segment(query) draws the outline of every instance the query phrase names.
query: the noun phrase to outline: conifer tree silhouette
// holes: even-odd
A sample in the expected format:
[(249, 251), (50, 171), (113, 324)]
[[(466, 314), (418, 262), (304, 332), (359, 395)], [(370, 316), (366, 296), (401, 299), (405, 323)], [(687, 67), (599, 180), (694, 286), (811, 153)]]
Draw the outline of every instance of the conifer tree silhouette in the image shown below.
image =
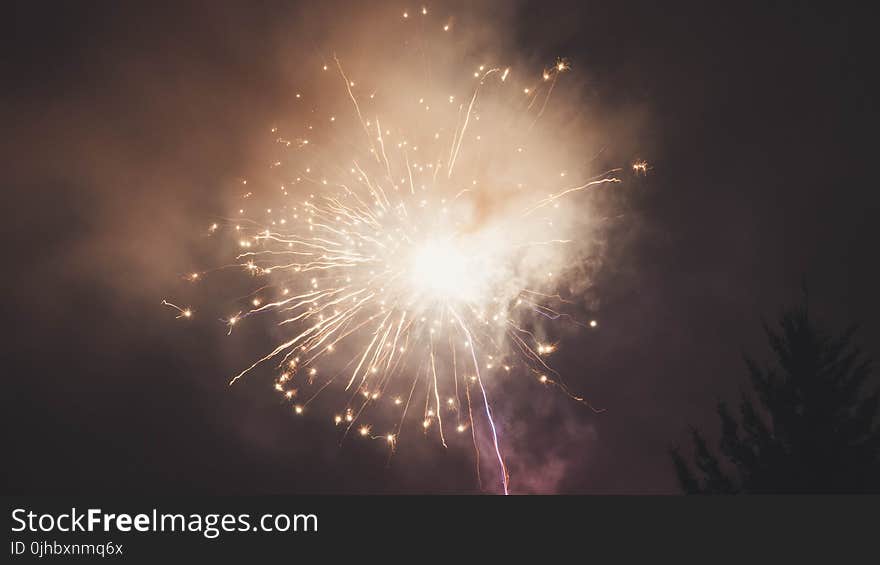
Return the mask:
[(827, 334), (811, 321), (806, 294), (801, 304), (785, 311), (780, 317), (778, 329), (763, 324), (776, 364), (761, 365), (749, 357), (745, 358), (753, 394), (743, 394), (738, 420), (725, 402), (718, 402), (718, 412), (721, 422), (720, 459), (709, 447), (703, 434), (693, 427), (694, 458), (692, 467), (676, 446), (670, 452), (681, 487), (688, 494), (771, 493), (835, 493), (880, 492), (880, 427), (877, 423), (879, 390), (867, 391), (871, 374), (870, 362), (852, 342), (857, 327), (853, 326), (837, 336)]

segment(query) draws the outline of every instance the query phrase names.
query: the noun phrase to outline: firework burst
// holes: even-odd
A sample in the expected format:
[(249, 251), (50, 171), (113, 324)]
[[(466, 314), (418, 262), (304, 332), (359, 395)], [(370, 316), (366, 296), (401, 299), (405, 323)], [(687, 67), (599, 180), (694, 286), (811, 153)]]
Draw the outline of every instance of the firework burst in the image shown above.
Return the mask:
[[(307, 415), (316, 398), (329, 388), (338, 399), (338, 410), (325, 417), (344, 434), (382, 441), (392, 453), (410, 429), (434, 435), (444, 447), (452, 434), (467, 435), (475, 450), (479, 477), (481, 446), (495, 462), (502, 491), (510, 492), (503, 446), (486, 383), (500, 373), (533, 378), (538, 385), (553, 386), (579, 402), (587, 402), (569, 391), (547, 360), (558, 346), (542, 338), (541, 324), (562, 320), (587, 328), (598, 326), (595, 320), (579, 321), (560, 311), (566, 302), (557, 289), (561, 269), (574, 258), (569, 251), (574, 236), (561, 206), (580, 192), (620, 182), (618, 169), (567, 184), (567, 171), (548, 171), (539, 157), (531, 157), (538, 142), (546, 155), (548, 139), (534, 135), (535, 126), (551, 106), (553, 91), (571, 63), (564, 59), (518, 82), (511, 67), (485, 64), (453, 72), (465, 79), (446, 89), (426, 81), (349, 77), (342, 61), (332, 55), (314, 66), (326, 85), (332, 81), (345, 104), (324, 109), (313, 99), (308, 123), (270, 128), (275, 154), (269, 163), (272, 181), (260, 188), (242, 178), (243, 202), (237, 216), (211, 225), (209, 231), (232, 233), (240, 249), (234, 265), (258, 281), (253, 292), (224, 318), (230, 332), (247, 319), (269, 314), (285, 337), (229, 380), (232, 385), (255, 371), (272, 370), (275, 390), (291, 403), (294, 414)], [(165, 302), (181, 317), (192, 318), (193, 310)], [(438, 34), (449, 40), (450, 22), (436, 24)], [(403, 14), (405, 20), (428, 17), (424, 12)], [(203, 279), (207, 271), (186, 275), (193, 282)], [(305, 103), (308, 95), (297, 92), (294, 99)], [(633, 170), (644, 173), (648, 166), (640, 162)]]

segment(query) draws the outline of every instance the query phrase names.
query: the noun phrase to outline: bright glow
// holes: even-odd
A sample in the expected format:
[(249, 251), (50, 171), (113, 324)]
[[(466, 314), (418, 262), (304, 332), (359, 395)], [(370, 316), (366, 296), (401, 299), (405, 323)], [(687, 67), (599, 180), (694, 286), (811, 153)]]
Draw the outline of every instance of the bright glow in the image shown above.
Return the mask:
[(466, 299), (473, 290), (473, 284), (469, 284), (469, 258), (451, 239), (435, 239), (424, 244), (415, 251), (411, 259), (410, 269), (410, 281), (416, 291), (424, 294), (431, 298)]

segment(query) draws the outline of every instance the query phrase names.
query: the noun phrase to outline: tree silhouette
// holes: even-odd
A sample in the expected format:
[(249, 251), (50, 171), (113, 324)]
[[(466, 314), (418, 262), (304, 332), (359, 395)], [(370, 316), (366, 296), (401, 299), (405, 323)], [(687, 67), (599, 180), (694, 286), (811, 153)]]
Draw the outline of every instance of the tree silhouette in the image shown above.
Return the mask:
[(676, 446), (670, 451), (681, 487), (687, 494), (880, 492), (880, 426), (875, 424), (878, 410), (878, 391), (863, 393), (871, 373), (870, 362), (852, 342), (855, 326), (837, 336), (826, 334), (811, 321), (806, 297), (800, 305), (785, 311), (780, 317), (778, 329), (763, 325), (777, 364), (762, 366), (749, 357), (745, 358), (756, 403), (744, 392), (740, 406), (740, 420), (736, 419), (725, 402), (718, 402), (718, 412), (721, 421), (720, 460), (709, 447), (702, 433), (693, 427), (694, 458), (692, 467)]

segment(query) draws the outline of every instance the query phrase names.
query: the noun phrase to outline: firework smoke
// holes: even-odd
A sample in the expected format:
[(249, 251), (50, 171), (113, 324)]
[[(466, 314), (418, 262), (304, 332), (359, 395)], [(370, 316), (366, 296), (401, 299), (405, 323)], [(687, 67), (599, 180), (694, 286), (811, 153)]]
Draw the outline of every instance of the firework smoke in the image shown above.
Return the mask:
[[(449, 58), (459, 30), (452, 18), (435, 17), (425, 8), (398, 15), (406, 40), (393, 57), (349, 65), (331, 51), (304, 59), (314, 79), (290, 93), (307, 119), (289, 123), (282, 118), (268, 128), (264, 171), (242, 179), (234, 214), (210, 224), (207, 232), (239, 247), (235, 263), (186, 275), (195, 284), (219, 269), (239, 269), (253, 280), (253, 291), (235, 300), (224, 318), (229, 333), (242, 324), (263, 318), (278, 325), (281, 339), (229, 379), (232, 385), (249, 376), (272, 374), (274, 387), (300, 416), (326, 418), (342, 435), (381, 441), (392, 455), (402, 439), (417, 433), (433, 436), (441, 447), (459, 437), (473, 445), (477, 476), (492, 461), (500, 490), (510, 492), (503, 437), (493, 414), (491, 394), (504, 394), (498, 379), (533, 378), (536, 390), (551, 387), (588, 406), (587, 402), (568, 388), (549, 362), (558, 346), (548, 338), (547, 325), (568, 325), (588, 332), (598, 321), (573, 317), (566, 307), (579, 299), (570, 291), (590, 286), (579, 270), (569, 268), (592, 244), (584, 239), (582, 226), (593, 221), (581, 195), (592, 190), (608, 190), (621, 181), (623, 169), (593, 172), (563, 127), (567, 110), (555, 111), (554, 92), (572, 69), (569, 61), (561, 58), (544, 68), (524, 68), (500, 55), (476, 55), (473, 64)], [(163, 301), (180, 318), (193, 318), (195, 309)], [(336, 409), (327, 415), (313, 409), (328, 395)], [(641, 160), (632, 165), (633, 174), (645, 174), (648, 165)]]

